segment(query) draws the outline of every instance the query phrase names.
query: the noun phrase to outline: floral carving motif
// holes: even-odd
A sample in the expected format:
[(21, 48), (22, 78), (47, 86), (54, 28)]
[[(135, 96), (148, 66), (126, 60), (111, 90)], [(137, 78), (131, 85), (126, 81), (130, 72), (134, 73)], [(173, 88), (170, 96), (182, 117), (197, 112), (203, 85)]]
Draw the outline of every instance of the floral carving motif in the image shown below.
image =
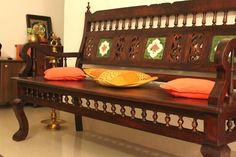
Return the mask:
[(119, 59), (118, 60), (120, 59), (122, 54), (124, 54), (125, 41), (125, 37), (119, 37), (119, 38), (116, 44), (115, 53), (115, 59)]
[(178, 35), (175, 35), (174, 38), (174, 40), (171, 46), (170, 59), (171, 62), (180, 62), (182, 51), (183, 51), (182, 47), (181, 43), (182, 45), (182, 36)]
[(199, 63), (200, 59), (202, 55), (203, 43), (203, 38), (204, 34), (202, 33), (198, 34), (193, 34), (192, 37), (191, 42), (191, 46), (189, 50), (189, 56), (188, 61), (194, 63)]
[(129, 58), (131, 59), (135, 59), (138, 54), (140, 47), (140, 38), (138, 36), (134, 36), (131, 41), (131, 44), (129, 50)]
[(86, 40), (84, 55), (87, 59), (88, 58), (91, 56), (93, 47), (94, 47), (94, 37), (91, 37)]

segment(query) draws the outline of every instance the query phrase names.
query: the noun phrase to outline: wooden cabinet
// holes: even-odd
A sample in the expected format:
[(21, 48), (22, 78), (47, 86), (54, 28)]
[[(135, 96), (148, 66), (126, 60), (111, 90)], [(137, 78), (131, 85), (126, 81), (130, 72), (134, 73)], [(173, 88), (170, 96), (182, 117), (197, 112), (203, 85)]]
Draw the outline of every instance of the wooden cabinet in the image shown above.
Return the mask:
[(10, 101), (17, 97), (17, 93), (16, 82), (9, 78), (16, 76), (18, 76), (18, 74), (20, 70), (24, 63), (23, 61), (13, 60), (0, 60), (0, 104), (5, 104)]

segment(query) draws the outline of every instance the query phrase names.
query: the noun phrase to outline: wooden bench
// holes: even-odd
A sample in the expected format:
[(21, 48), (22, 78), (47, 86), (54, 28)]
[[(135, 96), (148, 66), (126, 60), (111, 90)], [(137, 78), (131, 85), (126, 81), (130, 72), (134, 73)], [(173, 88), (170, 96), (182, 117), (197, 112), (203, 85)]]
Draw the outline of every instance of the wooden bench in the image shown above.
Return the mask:
[[(235, 14), (236, 8), (236, 0), (219, 1), (198, 1), (194, 0), (181, 2), (158, 4), (147, 6), (140, 6), (99, 11), (91, 14), (89, 5), (86, 13), (83, 37), (79, 53), (52, 53), (36, 43), (26, 43), (21, 52), (21, 56), (27, 64), (18, 78), (14, 78), (18, 84), (18, 98), (13, 102), (13, 107), (20, 126), (18, 131), (14, 134), (13, 139), (17, 141), (24, 140), (29, 132), (28, 122), (23, 109), (25, 103), (35, 103), (75, 114), (76, 131), (82, 131), (82, 115), (124, 126), (183, 140), (195, 143), (202, 144), (201, 152), (204, 157), (230, 157), (230, 149), (227, 144), (236, 141), (236, 106), (233, 90), (234, 84), (233, 75), (235, 66), (233, 62), (236, 45), (236, 40), (230, 38), (223, 40), (216, 47), (218, 39), (236, 34)], [(136, 88), (110, 88), (102, 86), (90, 79), (79, 81), (48, 81), (34, 73), (36, 60), (27, 55), (28, 48), (36, 48), (46, 55), (66, 60), (70, 57), (78, 58), (75, 67), (93, 66), (137, 69), (159, 77), (158, 81), (167, 81), (182, 77), (205, 78), (216, 80), (208, 100), (181, 98), (177, 98), (172, 96), (159, 87), (158, 83), (152, 83)], [(160, 57), (147, 56), (147, 44), (157, 38), (164, 45)], [(98, 54), (98, 48), (104, 40), (111, 45), (108, 53), (103, 56)], [(191, 121), (190, 126), (185, 125), (186, 121)]]

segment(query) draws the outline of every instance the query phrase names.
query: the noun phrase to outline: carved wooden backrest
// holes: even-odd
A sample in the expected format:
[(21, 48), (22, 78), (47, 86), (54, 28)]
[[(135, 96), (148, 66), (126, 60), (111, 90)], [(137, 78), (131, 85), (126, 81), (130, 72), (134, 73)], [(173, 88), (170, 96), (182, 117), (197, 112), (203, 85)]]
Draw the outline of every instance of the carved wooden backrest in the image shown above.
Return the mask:
[(201, 71), (208, 72), (214, 70), (214, 53), (218, 43), (221, 39), (236, 36), (236, 0), (230, 0), (225, 1), (215, 0), (207, 0), (203, 1), (194, 0), (190, 1), (176, 2), (172, 4), (168, 3), (150, 5), (107, 10), (99, 11), (91, 14), (89, 5), (85, 18), (84, 34), (80, 50), (83, 57), (78, 63), (86, 64), (105, 65), (160, 69), (166, 69), (196, 71)]

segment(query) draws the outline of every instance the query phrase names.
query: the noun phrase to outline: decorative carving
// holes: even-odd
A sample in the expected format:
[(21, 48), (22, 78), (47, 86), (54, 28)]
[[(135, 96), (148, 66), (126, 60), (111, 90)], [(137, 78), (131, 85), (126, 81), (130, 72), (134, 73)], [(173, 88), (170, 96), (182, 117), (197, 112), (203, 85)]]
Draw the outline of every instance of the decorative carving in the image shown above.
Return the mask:
[[(125, 118), (129, 117), (133, 120), (142, 121), (148, 121), (154, 125), (162, 124), (166, 127), (171, 127), (176, 130), (183, 131), (183, 129), (187, 129), (195, 133), (199, 132), (203, 132), (203, 130), (198, 130), (198, 120), (201, 122), (199, 123), (204, 125), (203, 120), (191, 117), (187, 117), (182, 115), (178, 115), (174, 113), (168, 113), (168, 111), (160, 111), (149, 109), (148, 110), (144, 107), (135, 107), (131, 105), (118, 104), (107, 102), (100, 100), (94, 100), (93, 98), (85, 97), (73, 96), (69, 94), (60, 94), (55, 91), (52, 92), (48, 90), (41, 91), (40, 89), (32, 88), (24, 88), (24, 93), (28, 93), (27, 97), (33, 97), (36, 99), (47, 99), (47, 101), (51, 103), (60, 102), (60, 105), (69, 105), (74, 106), (78, 105), (83, 110), (91, 110), (88, 112), (98, 112), (99, 115), (102, 111), (104, 114), (116, 116), (118, 115)], [(225, 121), (225, 131), (228, 132), (233, 131), (236, 122), (232, 118)], [(192, 126), (184, 126), (184, 118), (188, 118), (192, 120)], [(171, 116), (178, 116), (176, 123), (172, 120)], [(140, 115), (137, 115), (138, 111), (141, 111)], [(126, 111), (130, 111), (130, 114), (126, 113)], [(157, 118), (162, 117), (163, 114), (164, 118)]]
[(162, 16), (158, 16), (158, 20), (157, 27), (160, 28), (161, 26), (161, 20)]
[(196, 26), (196, 13), (193, 13), (192, 24), (192, 26)]
[(91, 12), (90, 11), (90, 7), (91, 9), (90, 4), (90, 2), (88, 2), (87, 7), (87, 13)]
[(234, 127), (233, 128), (233, 123), (232, 119), (229, 119), (229, 121), (228, 119), (226, 123), (227, 127), (227, 132), (232, 132)]
[(131, 29), (132, 27), (132, 18), (130, 18), (129, 21), (128, 25), (128, 29)]
[(69, 104), (69, 99), (68, 95), (65, 95), (65, 96), (64, 100), (66, 104)]
[(121, 105), (121, 109), (120, 110), (122, 118), (123, 117), (125, 117), (125, 111), (126, 111), (123, 105)]
[(178, 14), (175, 15), (174, 23), (174, 27), (177, 27), (178, 25)]
[(153, 123), (156, 124), (157, 122), (158, 116), (157, 111), (152, 111), (154, 112), (153, 115)]
[(25, 88), (24, 91), (25, 89), (25, 95), (28, 96), (29, 96), (29, 88)]
[(90, 58), (92, 54), (92, 50), (94, 46), (94, 37), (89, 37), (86, 41), (84, 55), (85, 58)]
[(170, 62), (175, 62), (173, 63), (180, 62), (181, 58), (182, 50), (183, 52), (182, 45), (182, 36), (178, 35), (174, 35), (174, 39), (173, 37), (174, 40), (171, 46), (170, 58)]
[(203, 12), (202, 22), (202, 26), (205, 26), (206, 22), (206, 12)]
[(103, 26), (103, 31), (106, 31), (107, 27), (107, 21), (104, 21)]
[[(62, 95), (60, 94), (58, 94), (58, 103), (62, 103)], [(44, 98), (43, 96), (42, 99)]]
[(33, 98), (34, 94), (34, 90), (32, 88), (30, 91), (30, 96), (32, 96)]
[(224, 25), (226, 25), (227, 24), (228, 12), (229, 11), (224, 11), (223, 24)]
[[(55, 102), (56, 102), (56, 94), (54, 92), (52, 95), (52, 101)], [(37, 95), (36, 98), (38, 98)], [(38, 93), (37, 90), (36, 92)], [(68, 98), (68, 100), (69, 100), (69, 99)], [(68, 101), (67, 100), (67, 102), (68, 102)]]
[(128, 55), (129, 59), (133, 60), (137, 57), (140, 47), (140, 38), (137, 36), (133, 36), (131, 42), (131, 44), (129, 50), (129, 57)]
[(124, 54), (125, 41), (125, 37), (121, 36), (120, 35), (119, 40), (118, 38), (116, 45), (115, 43), (116, 46), (114, 54), (115, 54), (114, 59), (116, 60), (120, 60), (121, 59), (121, 55)]
[(165, 120), (166, 126), (169, 127), (170, 125), (170, 119), (171, 121), (170, 114), (168, 113), (166, 113)]
[(183, 21), (182, 25), (183, 23), (183, 27), (185, 27), (187, 23), (187, 14), (184, 14)]
[(184, 121), (183, 120), (183, 116), (179, 116), (178, 123), (178, 127), (181, 131), (183, 129), (183, 125)]
[(90, 109), (90, 106), (91, 104), (89, 100), (87, 100), (86, 103), (87, 108)]
[(146, 121), (147, 113), (145, 109), (142, 109), (142, 114), (141, 112), (142, 120), (142, 121)]
[(146, 28), (146, 24), (147, 18), (145, 16), (143, 19), (142, 28), (145, 29)]
[(215, 10), (213, 13), (212, 25), (216, 25), (217, 19), (217, 12)]
[(153, 23), (154, 17), (152, 16), (151, 15), (150, 20), (149, 27), (152, 28), (153, 28)]
[(203, 38), (204, 34), (202, 33), (198, 33), (200, 34), (194, 34), (192, 35), (191, 44), (189, 51), (189, 56), (188, 61), (192, 63), (199, 63), (200, 59), (202, 55), (203, 43)]
[(197, 131), (198, 124), (197, 119), (194, 118), (192, 124), (192, 130), (193, 132), (197, 132), (198, 130)]
[(115, 104), (112, 104), (111, 107), (112, 114), (115, 115), (116, 113), (116, 108)]
[(166, 16), (166, 20), (165, 27), (168, 28), (169, 26), (169, 16)]
[[(40, 97), (43, 101), (45, 99), (44, 94), (43, 92), (40, 92)], [(59, 102), (60, 104), (60, 100), (59, 98)]]
[(131, 116), (132, 117), (130, 118), (135, 119), (136, 112), (134, 107), (131, 107), (131, 112), (130, 110)]
[(102, 109), (103, 107), (103, 112), (106, 113), (107, 111), (107, 104), (105, 103), (103, 103)]
[[(47, 101), (50, 101), (50, 95), (47, 91), (46, 95)], [(33, 91), (33, 90), (32, 89), (32, 91)]]
[(96, 111), (98, 111), (98, 109), (99, 105), (97, 101), (94, 101), (94, 106)]
[(78, 103), (79, 103), (79, 107), (82, 107), (80, 108), (84, 107), (82, 105), (82, 100), (83, 99), (79, 98)]

